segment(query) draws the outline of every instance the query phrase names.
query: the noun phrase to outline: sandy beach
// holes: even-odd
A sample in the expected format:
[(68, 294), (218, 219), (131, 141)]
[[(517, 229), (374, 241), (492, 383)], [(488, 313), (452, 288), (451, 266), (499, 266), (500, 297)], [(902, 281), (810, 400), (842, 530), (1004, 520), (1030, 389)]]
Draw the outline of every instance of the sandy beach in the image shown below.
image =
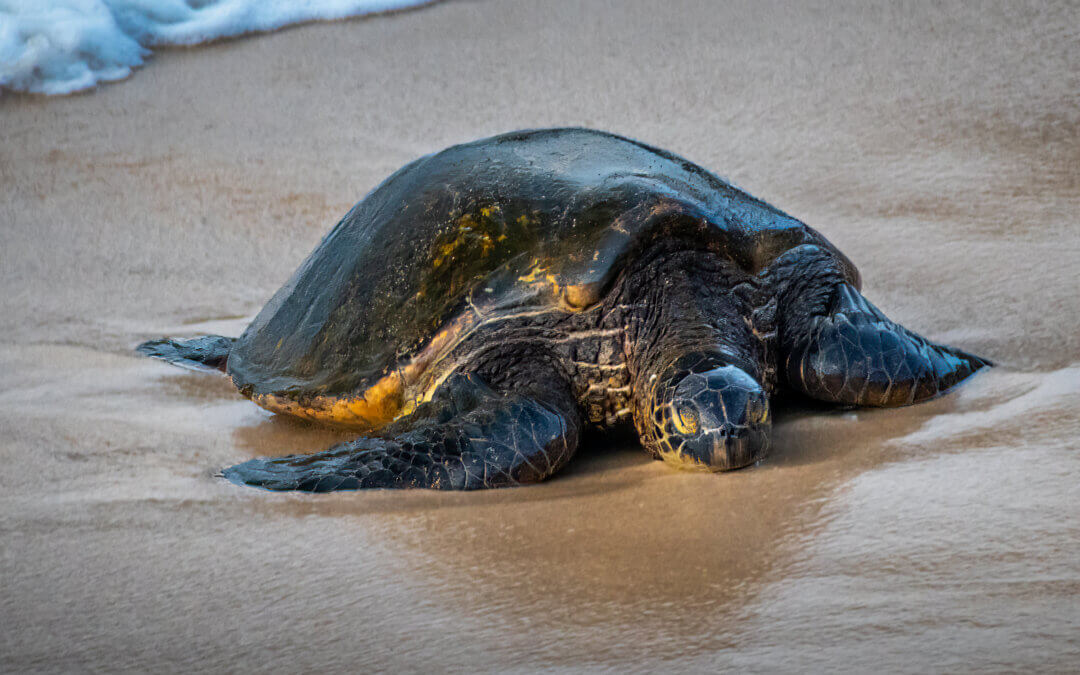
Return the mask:
[[(1015, 3), (510, 2), (451, 0), (409, 12), (294, 28), (195, 48), (161, 50), (130, 79), (70, 97), (0, 96), (0, 651), (2, 671), (665, 671), (1069, 671), (1080, 665), (1080, 174), (1080, 7), (1071, 2)], [(272, 416), (238, 395), (226, 378), (184, 371), (134, 355), (133, 346), (153, 336), (238, 333), (350, 206), (401, 164), (448, 145), (514, 129), (581, 124), (631, 136), (684, 155), (817, 228), (861, 267), (865, 294), (893, 318), (934, 340), (962, 346), (999, 364), (948, 396), (915, 407), (882, 411), (778, 410), (772, 454), (758, 466), (725, 475), (686, 474), (649, 459), (629, 437), (589, 436), (568, 470), (539, 487), (477, 493), (384, 492), (302, 495), (243, 489), (214, 477), (216, 470), (252, 457), (322, 449), (348, 436)]]

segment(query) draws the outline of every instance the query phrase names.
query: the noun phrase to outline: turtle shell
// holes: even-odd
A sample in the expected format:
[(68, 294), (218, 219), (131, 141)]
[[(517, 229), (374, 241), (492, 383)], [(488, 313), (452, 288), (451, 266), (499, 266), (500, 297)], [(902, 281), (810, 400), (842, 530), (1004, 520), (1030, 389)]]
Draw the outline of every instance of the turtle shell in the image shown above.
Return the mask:
[(448, 340), (446, 327), (456, 325), (460, 334), (463, 311), (473, 315), (519, 305), (559, 303), (574, 312), (598, 301), (627, 258), (656, 237), (686, 231), (702, 245), (711, 245), (749, 271), (756, 271), (788, 248), (809, 242), (835, 249), (811, 228), (682, 158), (623, 137), (587, 129), (548, 129), (512, 133), (455, 146), (412, 162), (389, 177), (350, 210), (263, 309), (237, 341), (228, 359), (228, 372), (247, 395), (300, 398), (354, 396), (378, 387), (401, 387), (387, 381), (405, 368), (421, 369)]

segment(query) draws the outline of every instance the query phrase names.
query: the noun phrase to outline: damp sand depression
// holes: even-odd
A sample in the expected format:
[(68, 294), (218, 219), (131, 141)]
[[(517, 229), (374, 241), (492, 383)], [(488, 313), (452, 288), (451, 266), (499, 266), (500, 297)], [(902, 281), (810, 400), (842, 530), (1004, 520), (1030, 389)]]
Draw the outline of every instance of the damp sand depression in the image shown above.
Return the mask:
[[(294, 29), (197, 48), (159, 51), (135, 78), (67, 98), (4, 96), (0, 112), (0, 670), (472, 669), (854, 671), (1071, 670), (1080, 660), (1080, 302), (1076, 294), (1080, 247), (1080, 10), (1068, 3), (915, 6), (680, 3), (660, 13), (655, 3), (442, 2), (416, 12)], [(930, 337), (982, 354), (1000, 364), (943, 399), (901, 410), (830, 412), (793, 407), (779, 410), (772, 455), (757, 467), (725, 475), (684, 474), (647, 458), (628, 438), (589, 438), (567, 471), (539, 487), (469, 494), (399, 492), (284, 495), (236, 487), (213, 477), (214, 470), (255, 456), (325, 448), (341, 436), (269, 415), (238, 396), (225, 379), (177, 370), (131, 353), (140, 340), (167, 334), (237, 333), (351, 204), (402, 163), (446, 145), (517, 128), (576, 124), (609, 129), (683, 154), (818, 228), (861, 266), (865, 294), (893, 318)]]

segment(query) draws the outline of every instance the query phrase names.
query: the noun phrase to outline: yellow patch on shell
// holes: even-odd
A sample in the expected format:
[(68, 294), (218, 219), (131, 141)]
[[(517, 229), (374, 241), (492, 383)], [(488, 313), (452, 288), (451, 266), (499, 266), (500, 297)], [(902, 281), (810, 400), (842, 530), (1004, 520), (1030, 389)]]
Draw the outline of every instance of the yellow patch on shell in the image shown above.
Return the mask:
[(348, 427), (368, 431), (383, 427), (397, 417), (403, 406), (404, 384), (400, 375), (395, 372), (383, 377), (361, 395), (349, 397), (317, 395), (300, 401), (273, 394), (256, 395), (252, 397), (253, 402), (268, 410), (330, 425)]
[(557, 275), (548, 271), (548, 267), (537, 260), (526, 274), (519, 276), (517, 280), (533, 286), (545, 287), (553, 297), (561, 299), (567, 308), (573, 311), (580, 311), (598, 302), (600, 298), (599, 285), (594, 283), (574, 284), (561, 284)]
[(486, 256), (494, 249), (496, 242), (505, 239), (504, 233), (493, 236), (491, 219), (500, 211), (495, 207), (482, 207), (479, 212), (479, 219), (472, 214), (465, 214), (458, 218), (452, 232), (444, 236), (438, 245), (437, 254), (431, 262), (432, 267), (438, 268), (451, 263), (460, 255), (466, 254)]
[(470, 312), (456, 318), (435, 334), (425, 347), (404, 365), (382, 377), (361, 394), (347, 396), (333, 396), (319, 395), (297, 399), (275, 394), (255, 394), (251, 401), (272, 412), (289, 415), (324, 424), (370, 432), (381, 428), (395, 420), (411, 414), (419, 403), (428, 400), (450, 370), (434, 368), (437, 362), (463, 340), (479, 321), (480, 317)]
[(600, 296), (598, 284), (592, 283), (586, 284), (576, 284), (564, 286), (562, 296), (565, 302), (571, 307), (575, 309), (584, 309), (594, 304), (600, 300)]

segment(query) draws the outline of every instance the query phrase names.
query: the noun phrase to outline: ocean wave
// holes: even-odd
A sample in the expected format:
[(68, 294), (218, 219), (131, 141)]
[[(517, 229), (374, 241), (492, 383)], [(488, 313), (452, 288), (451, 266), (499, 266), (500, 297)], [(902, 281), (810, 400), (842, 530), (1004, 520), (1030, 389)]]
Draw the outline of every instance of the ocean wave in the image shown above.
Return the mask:
[(250, 32), (269, 31), (291, 24), (315, 20), (330, 20), (427, 4), (433, 0), (0, 0), (0, 89), (49, 94), (66, 94), (92, 87), (101, 82), (126, 78), (150, 53), (150, 47), (166, 45), (191, 45)]

